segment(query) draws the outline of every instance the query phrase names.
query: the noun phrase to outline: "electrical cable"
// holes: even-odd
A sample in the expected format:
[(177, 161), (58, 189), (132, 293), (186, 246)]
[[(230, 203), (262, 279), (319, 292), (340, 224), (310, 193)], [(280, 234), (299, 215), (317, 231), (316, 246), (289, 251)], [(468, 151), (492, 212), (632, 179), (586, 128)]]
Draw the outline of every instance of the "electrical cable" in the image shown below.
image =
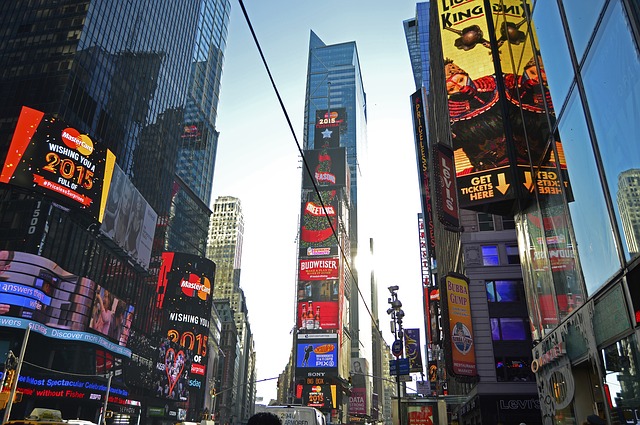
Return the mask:
[(345, 265), (360, 297), (363, 302), (367, 312), (369, 314), (372, 323), (381, 336), (383, 336), (378, 324), (371, 311), (367, 302), (359, 288), (358, 282), (350, 266), (339, 239), (335, 228), (326, 210), (325, 206), (314, 178), (299, 142), (287, 111), (271, 72), (253, 27), (243, 2), (243, 0), (238, 0), (244, 16), (269, 78), (296, 145), (303, 162), (306, 171), (313, 185), (314, 190), (320, 202), (324, 214), (330, 227)]

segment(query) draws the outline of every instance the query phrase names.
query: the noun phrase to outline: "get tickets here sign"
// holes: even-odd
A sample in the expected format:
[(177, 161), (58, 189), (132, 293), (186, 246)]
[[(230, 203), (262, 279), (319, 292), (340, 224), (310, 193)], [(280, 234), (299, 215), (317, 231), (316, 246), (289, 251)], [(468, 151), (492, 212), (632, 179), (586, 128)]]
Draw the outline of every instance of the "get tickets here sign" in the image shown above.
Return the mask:
[(81, 133), (75, 128), (51, 115), (23, 106), (0, 177), (0, 182), (34, 190), (57, 200), (67, 206), (83, 209), (97, 221), (101, 223), (115, 160), (115, 156), (110, 150), (97, 148), (89, 136)]

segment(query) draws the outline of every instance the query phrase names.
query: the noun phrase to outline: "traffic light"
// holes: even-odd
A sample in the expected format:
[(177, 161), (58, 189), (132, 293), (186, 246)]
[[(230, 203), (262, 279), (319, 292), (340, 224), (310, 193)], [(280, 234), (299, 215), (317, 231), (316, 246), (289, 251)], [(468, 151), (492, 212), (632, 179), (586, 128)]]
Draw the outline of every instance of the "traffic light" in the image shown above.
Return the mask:
[(3, 390), (7, 389), (8, 390), (12, 387), (15, 377), (16, 373), (14, 369), (5, 370), (6, 376), (4, 380), (4, 386)]

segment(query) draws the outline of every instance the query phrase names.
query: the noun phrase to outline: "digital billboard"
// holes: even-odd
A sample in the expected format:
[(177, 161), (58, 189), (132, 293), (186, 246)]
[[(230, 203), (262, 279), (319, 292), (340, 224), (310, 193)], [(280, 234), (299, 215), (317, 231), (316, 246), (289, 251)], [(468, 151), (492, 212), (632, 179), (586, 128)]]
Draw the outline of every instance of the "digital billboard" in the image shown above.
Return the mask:
[[(52, 338), (77, 340), (98, 345), (108, 350), (128, 357), (132, 354), (126, 347), (134, 309), (132, 305), (114, 296), (92, 280), (69, 273), (49, 259), (28, 253), (2, 250), (0, 254), (0, 327), (25, 328), (29, 326), (36, 332)], [(91, 333), (96, 332), (103, 336)]]
[(296, 352), (296, 368), (337, 368), (338, 364), (338, 348), (336, 339), (331, 339), (327, 340), (298, 340)]
[(314, 135), (314, 145), (317, 150), (323, 147), (335, 148), (340, 146), (340, 134), (347, 131), (346, 118), (346, 112), (345, 108), (337, 108), (329, 110), (324, 109), (316, 111), (316, 115)]
[(339, 313), (339, 305), (338, 301), (318, 301), (308, 300), (297, 303), (297, 328), (300, 332), (304, 332), (320, 330), (332, 330), (339, 329), (338, 325)]
[(215, 271), (215, 265), (211, 260), (185, 253), (163, 252), (157, 287), (157, 305), (162, 311), (164, 335), (159, 340), (157, 353), (157, 380), (158, 396), (176, 400), (186, 400), (189, 393), (203, 397), (206, 382), (206, 370), (208, 359), (208, 349), (209, 322), (212, 300), (212, 294)]
[(110, 151), (95, 145), (89, 136), (81, 133), (75, 128), (54, 116), (23, 106), (0, 177), (0, 182), (14, 185), (36, 191), (52, 198), (67, 206), (84, 210), (91, 217), (98, 222), (102, 221), (103, 214), (115, 159), (115, 155)]
[(310, 177), (308, 172), (303, 172), (303, 178), (302, 185), (303, 189), (314, 189), (314, 183), (318, 187), (344, 187), (346, 184), (347, 167), (346, 162), (346, 152), (345, 148), (335, 148), (331, 149), (325, 148), (313, 150), (307, 150), (304, 152), (305, 160), (312, 174)]
[(100, 231), (112, 240), (136, 262), (144, 268), (148, 269), (157, 220), (157, 214), (151, 207), (119, 167), (115, 165)]
[(303, 259), (299, 260), (299, 280), (306, 281), (318, 280), (337, 279), (339, 278), (339, 257), (332, 257), (330, 258), (325, 258)]
[(471, 316), (469, 289), (469, 284), (467, 278), (461, 275), (450, 273), (443, 278), (443, 291), (446, 296), (446, 302), (442, 303), (446, 310), (446, 316), (448, 319), (448, 327), (450, 346), (446, 348), (445, 353), (450, 353), (450, 361), (446, 364), (451, 365), (452, 371), (455, 375), (473, 377), (477, 376), (476, 367), (473, 331)]
[(321, 190), (319, 199), (316, 193), (312, 192), (307, 195), (307, 201), (303, 203), (302, 207), (300, 237), (300, 248), (307, 248), (312, 247), (325, 248), (332, 246), (337, 246), (338, 242), (334, 236), (333, 232), (338, 230), (338, 209), (339, 199), (337, 190)]

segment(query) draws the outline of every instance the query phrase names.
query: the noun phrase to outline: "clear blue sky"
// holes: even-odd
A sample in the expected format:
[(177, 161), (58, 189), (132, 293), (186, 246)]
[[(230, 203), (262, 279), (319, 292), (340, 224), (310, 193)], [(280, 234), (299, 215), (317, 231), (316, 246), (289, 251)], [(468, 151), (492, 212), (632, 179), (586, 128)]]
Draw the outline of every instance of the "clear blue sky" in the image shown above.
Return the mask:
[[(387, 310), (388, 285), (399, 285), (398, 297), (404, 304), (406, 328), (421, 328), (424, 342), (417, 218), (420, 206), (409, 97), (415, 90), (402, 22), (415, 16), (415, 3), (404, 0), (393, 2), (374, 0), (366, 1), (246, 0), (245, 6), (292, 122), (298, 140), (302, 145), (304, 105), (309, 36), (311, 29), (327, 44), (356, 41), (365, 90), (367, 94), (369, 159), (375, 182), (376, 204), (371, 212), (375, 219), (374, 237), (377, 275), (380, 297), (380, 324), (388, 344), (392, 343)], [(232, 9), (222, 83), (217, 128), (221, 131), (212, 196), (233, 196), (241, 199), (245, 220), (245, 233), (240, 284), (246, 294), (251, 328), (256, 343), (258, 379), (276, 377), (284, 368), (289, 358), (292, 344), (291, 330), (295, 324), (296, 240), (300, 202), (301, 163), (295, 143), (252, 38), (237, 0), (232, 0)], [(275, 380), (258, 384), (258, 394), (266, 403), (276, 395)]]

